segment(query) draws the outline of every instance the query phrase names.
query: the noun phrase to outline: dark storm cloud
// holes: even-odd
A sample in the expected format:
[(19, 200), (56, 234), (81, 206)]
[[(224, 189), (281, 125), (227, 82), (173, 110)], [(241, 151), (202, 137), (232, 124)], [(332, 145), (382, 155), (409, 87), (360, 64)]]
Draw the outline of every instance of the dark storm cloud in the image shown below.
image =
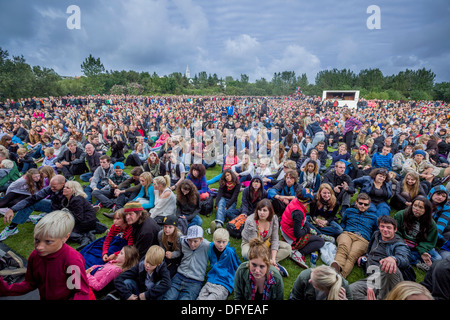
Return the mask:
[[(29, 64), (50, 67), (62, 75), (81, 75), (80, 64), (90, 54), (100, 58), (107, 70), (130, 70), (156, 72), (161, 75), (184, 71), (189, 64), (192, 74), (204, 71), (224, 77), (230, 75), (238, 79), (242, 73), (249, 75), (251, 81), (264, 77), (270, 80), (274, 73), (292, 69), (298, 75), (306, 73), (310, 82), (314, 81), (315, 74), (321, 70), (333, 68), (346, 68), (358, 73), (361, 69), (380, 68), (385, 75), (396, 73), (407, 68), (422, 68), (431, 69), (437, 74), (436, 81), (450, 81), (450, 42), (448, 38), (450, 27), (449, 18), (450, 6), (447, 0), (421, 1), (356, 0), (342, 1), (325, 0), (317, 1), (282, 0), (213, 1), (199, 0), (139, 0), (121, 1), (115, 0), (73, 1), (7, 1), (1, 0), (0, 5), (0, 46), (14, 55), (23, 55)], [(66, 10), (69, 5), (78, 5), (81, 10), (81, 30), (69, 30), (66, 26), (67, 15)], [(369, 30), (365, 24), (370, 15), (366, 10), (371, 5), (377, 5), (381, 10), (381, 30)]]

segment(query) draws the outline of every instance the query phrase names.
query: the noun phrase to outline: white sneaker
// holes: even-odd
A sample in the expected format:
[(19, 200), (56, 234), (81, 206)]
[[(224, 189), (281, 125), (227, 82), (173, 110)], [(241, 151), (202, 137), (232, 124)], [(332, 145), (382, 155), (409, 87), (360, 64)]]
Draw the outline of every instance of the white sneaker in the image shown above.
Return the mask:
[(11, 229), (8, 227), (6, 227), (0, 234), (0, 241), (2, 241), (4, 240), (10, 236), (18, 233), (19, 232), (17, 227)]
[(291, 252), (290, 258), (300, 266), (303, 268), (307, 269), (310, 267), (306, 264), (306, 260), (305, 257), (297, 250), (295, 250)]

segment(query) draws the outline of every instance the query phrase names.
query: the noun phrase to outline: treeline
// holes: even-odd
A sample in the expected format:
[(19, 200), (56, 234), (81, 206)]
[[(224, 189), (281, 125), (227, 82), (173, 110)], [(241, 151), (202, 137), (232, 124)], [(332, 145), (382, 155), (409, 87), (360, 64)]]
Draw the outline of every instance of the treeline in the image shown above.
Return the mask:
[(398, 100), (442, 100), (450, 102), (450, 82), (435, 83), (435, 74), (430, 70), (423, 69), (402, 71), (395, 75), (386, 76), (378, 69), (365, 69), (357, 73), (347, 69), (340, 70), (336, 69), (319, 71), (312, 84), (305, 74), (297, 75), (294, 71), (286, 71), (274, 73), (272, 79), (261, 78), (250, 83), (248, 75), (242, 74), (237, 79), (230, 76), (223, 78), (215, 74), (209, 74), (205, 71), (200, 72), (188, 80), (184, 74), (177, 72), (162, 76), (155, 73), (130, 71), (122, 71), (106, 70), (99, 58), (95, 58), (91, 55), (84, 60), (80, 66), (84, 76), (74, 78), (60, 76), (52, 69), (27, 64), (23, 56), (16, 56), (10, 57), (8, 52), (0, 48), (0, 100), (52, 96), (106, 94), (152, 95), (179, 95), (183, 94), (192, 95), (236, 95), (269, 96), (292, 95), (299, 86), (304, 94), (310, 96), (321, 96), (323, 90), (360, 90), (360, 96), (367, 99)]

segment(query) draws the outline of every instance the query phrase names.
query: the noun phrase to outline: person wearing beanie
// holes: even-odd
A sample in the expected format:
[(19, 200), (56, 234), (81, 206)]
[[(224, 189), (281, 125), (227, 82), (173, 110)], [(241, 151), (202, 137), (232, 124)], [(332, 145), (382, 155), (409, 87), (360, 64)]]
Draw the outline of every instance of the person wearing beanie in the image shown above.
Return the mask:
[(161, 230), (156, 221), (149, 216), (148, 212), (143, 209), (142, 204), (136, 201), (132, 202), (125, 203), (124, 210), (125, 214), (127, 223), (132, 226), (132, 233), (135, 247), (138, 248), (140, 260), (144, 257), (148, 249), (153, 245), (158, 245), (158, 232)]
[(430, 161), (426, 159), (427, 154), (424, 150), (418, 149), (414, 151), (412, 158), (405, 161), (401, 174), (403, 176), (410, 171), (414, 171), (419, 173), (421, 180), (430, 183), (429, 189), (436, 182), (435, 179), (440, 178), (441, 179), (440, 183), (443, 184), (445, 183), (450, 175), (450, 167), (444, 168), (437, 167), (433, 165)]
[(371, 158), (368, 153), (368, 147), (365, 145), (361, 145), (357, 152), (353, 154), (351, 158), (350, 157), (350, 162), (352, 165), (352, 169), (351, 169), (349, 174), (352, 179), (355, 179), (360, 177), (369, 173), (371, 168)]

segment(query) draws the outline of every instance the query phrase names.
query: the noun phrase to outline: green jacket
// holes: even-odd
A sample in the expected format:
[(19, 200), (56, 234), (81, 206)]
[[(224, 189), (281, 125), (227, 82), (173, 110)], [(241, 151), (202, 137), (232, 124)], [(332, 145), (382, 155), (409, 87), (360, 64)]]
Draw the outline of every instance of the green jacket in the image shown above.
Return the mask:
[[(234, 300), (251, 300), (252, 294), (252, 290), (251, 285), (249, 279), (249, 274), (248, 261), (244, 261), (238, 268), (235, 275), (234, 294)], [(282, 277), (279, 272), (275, 267), (271, 265), (269, 270), (272, 274), (275, 284), (270, 286), (269, 296), (269, 300), (284, 300), (284, 285)]]
[(401, 236), (405, 240), (409, 240), (413, 242), (417, 243), (417, 247), (415, 248), (421, 256), (424, 252), (428, 252), (434, 248), (435, 248), (438, 238), (438, 232), (436, 224), (434, 220), (432, 220), (432, 225), (427, 237), (425, 241), (418, 242), (417, 239), (407, 235), (403, 227), (403, 220), (406, 209), (397, 212), (394, 216), (395, 220), (396, 220), (398, 225), (397, 230), (397, 234)]
[[(316, 290), (313, 286), (309, 281), (311, 277), (311, 271), (314, 270), (310, 268), (305, 270), (300, 273), (295, 281), (291, 292), (288, 300), (307, 300), (312, 301), (316, 300)], [(348, 281), (341, 276), (342, 280), (342, 286), (346, 291), (346, 295), (348, 300), (353, 300), (353, 297)]]
[(14, 181), (20, 178), (20, 173), (18, 169), (16, 164), (14, 162), (14, 165), (12, 169), (10, 170), (8, 174), (1, 179), (0, 180), (0, 186), (2, 186), (6, 184), (6, 183), (10, 181)]

